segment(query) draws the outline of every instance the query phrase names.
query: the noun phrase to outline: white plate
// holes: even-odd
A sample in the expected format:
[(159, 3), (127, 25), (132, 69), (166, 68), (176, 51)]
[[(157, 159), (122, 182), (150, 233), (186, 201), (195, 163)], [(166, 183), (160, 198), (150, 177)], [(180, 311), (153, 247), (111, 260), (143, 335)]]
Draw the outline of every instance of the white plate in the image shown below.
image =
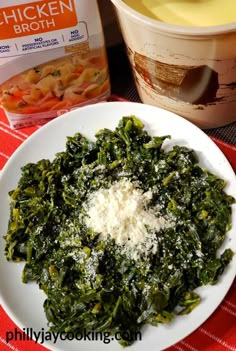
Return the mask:
[[(113, 129), (117, 126), (118, 121), (122, 116), (134, 114), (144, 122), (147, 130), (152, 134), (159, 135), (171, 134), (173, 139), (165, 143), (167, 149), (174, 144), (180, 144), (195, 149), (199, 156), (201, 165), (228, 181), (226, 192), (236, 197), (236, 180), (234, 172), (224, 155), (205, 133), (186, 120), (162, 109), (143, 104), (120, 102), (109, 102), (84, 107), (64, 115), (47, 124), (31, 136), (14, 154), (7, 163), (2, 173), (0, 181), (0, 196), (1, 202), (0, 221), (1, 235), (6, 234), (9, 212), (9, 206), (8, 191), (16, 187), (19, 179), (21, 166), (29, 162), (35, 162), (43, 158), (53, 158), (56, 152), (64, 150), (66, 140), (66, 136), (71, 136), (79, 131), (87, 137), (92, 138), (97, 130), (105, 127)], [(210, 316), (220, 303), (226, 294), (235, 276), (236, 270), (236, 256), (232, 261), (220, 279), (217, 285), (204, 287), (199, 289), (202, 299), (201, 304), (189, 315), (177, 317), (170, 325), (161, 325), (157, 328), (148, 326), (143, 329), (142, 340), (133, 344), (127, 351), (143, 351), (144, 347), (150, 351), (162, 350), (181, 340), (196, 329)], [(1, 236), (0, 247), (0, 296), (3, 307), (16, 324), (22, 328), (32, 328), (36, 331), (47, 330), (47, 324), (43, 309), (43, 302), (46, 296), (38, 288), (37, 284), (21, 284), (21, 272), (24, 264), (19, 264), (7, 262), (4, 257), (4, 242)], [(43, 344), (54, 351), (62, 350), (71, 351), (99, 351), (104, 350), (121, 351), (122, 349), (116, 341), (112, 341), (108, 346), (101, 341), (74, 341), (58, 341), (54, 345), (52, 341)], [(233, 228), (228, 234), (223, 248), (230, 247), (236, 252), (236, 206), (233, 204)]]

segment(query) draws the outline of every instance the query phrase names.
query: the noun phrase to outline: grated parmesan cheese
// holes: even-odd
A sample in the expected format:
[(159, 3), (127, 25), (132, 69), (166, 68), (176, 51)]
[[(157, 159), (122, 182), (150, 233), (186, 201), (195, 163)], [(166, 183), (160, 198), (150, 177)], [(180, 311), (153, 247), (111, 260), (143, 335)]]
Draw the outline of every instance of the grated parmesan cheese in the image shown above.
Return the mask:
[(160, 207), (148, 208), (148, 204), (152, 198), (152, 191), (144, 192), (135, 186), (136, 184), (127, 179), (123, 179), (111, 185), (108, 189), (102, 188), (91, 194), (85, 206), (87, 214), (85, 221), (87, 226), (100, 234), (101, 239), (105, 240), (109, 237), (114, 240), (117, 245), (125, 252), (129, 254), (132, 259), (137, 259), (141, 256), (147, 257), (150, 253), (155, 254), (158, 248), (158, 241), (157, 234), (160, 230), (171, 226), (172, 224), (169, 218), (160, 215)]

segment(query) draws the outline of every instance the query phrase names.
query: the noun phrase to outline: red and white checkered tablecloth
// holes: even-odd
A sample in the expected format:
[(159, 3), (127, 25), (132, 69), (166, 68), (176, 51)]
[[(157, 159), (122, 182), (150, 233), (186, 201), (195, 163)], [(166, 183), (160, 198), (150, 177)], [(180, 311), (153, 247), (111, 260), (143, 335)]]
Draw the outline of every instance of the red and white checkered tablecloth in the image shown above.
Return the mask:
[[(223, 301), (217, 309), (206, 322), (202, 325), (194, 332), (186, 338), (165, 351), (236, 351), (236, 279)], [(16, 130), (10, 129), (7, 119), (4, 113), (0, 109), (0, 170), (4, 165), (16, 149), (33, 133), (41, 126), (38, 126)], [(6, 331), (14, 331), (17, 327), (5, 312), (2, 306), (0, 306), (0, 351), (44, 351), (49, 350), (44, 347), (31, 341), (12, 341), (6, 344)], [(213, 139), (222, 150), (236, 171), (236, 146), (229, 145), (216, 139)]]

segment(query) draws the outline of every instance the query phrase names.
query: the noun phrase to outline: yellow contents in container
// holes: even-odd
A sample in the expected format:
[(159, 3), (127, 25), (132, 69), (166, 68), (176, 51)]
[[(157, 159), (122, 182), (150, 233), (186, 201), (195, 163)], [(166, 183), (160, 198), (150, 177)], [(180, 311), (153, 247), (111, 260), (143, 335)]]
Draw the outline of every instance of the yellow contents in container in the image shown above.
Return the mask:
[(184, 0), (123, 0), (126, 4), (142, 14), (156, 20), (171, 24), (187, 26), (213, 26), (236, 22), (236, 0)]

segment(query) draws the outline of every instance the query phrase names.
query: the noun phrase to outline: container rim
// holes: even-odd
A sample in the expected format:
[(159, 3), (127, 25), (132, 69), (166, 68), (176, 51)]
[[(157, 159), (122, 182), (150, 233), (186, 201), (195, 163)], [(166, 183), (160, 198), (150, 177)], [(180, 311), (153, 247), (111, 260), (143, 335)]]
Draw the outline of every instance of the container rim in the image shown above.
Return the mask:
[(185, 36), (207, 36), (218, 35), (227, 33), (232, 32), (236, 32), (236, 22), (213, 26), (204, 26), (200, 27), (194, 26), (184, 26), (165, 23), (148, 17), (143, 15), (126, 4), (121, 0), (111, 0), (114, 6), (118, 9), (124, 12), (135, 20), (141, 22), (145, 25), (152, 27), (152, 29), (168, 34), (172, 34), (176, 35), (177, 34)]

